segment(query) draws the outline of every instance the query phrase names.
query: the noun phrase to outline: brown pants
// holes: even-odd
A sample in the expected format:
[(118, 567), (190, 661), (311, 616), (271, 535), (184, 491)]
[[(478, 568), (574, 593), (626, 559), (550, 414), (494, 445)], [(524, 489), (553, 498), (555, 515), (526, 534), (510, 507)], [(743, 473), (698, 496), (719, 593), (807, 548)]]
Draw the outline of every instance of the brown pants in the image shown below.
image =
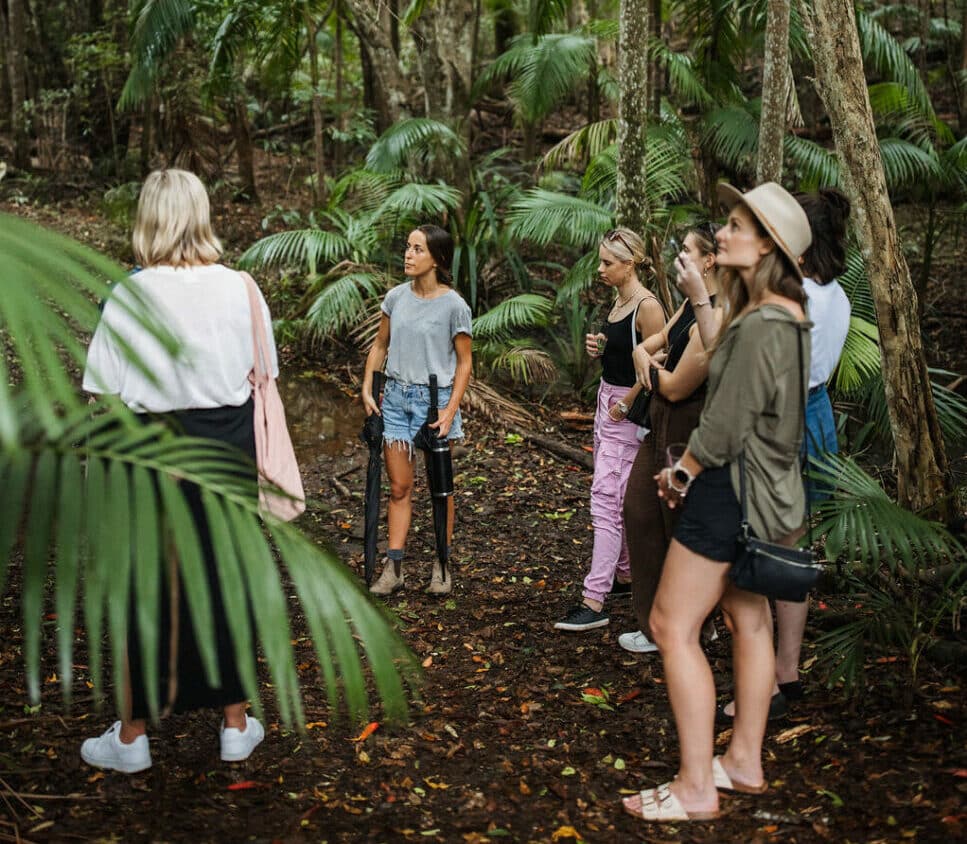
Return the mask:
[(652, 636), (648, 621), (660, 579), (666, 554), (671, 541), (680, 510), (670, 510), (658, 496), (655, 475), (665, 466), (667, 445), (686, 442), (693, 429), (697, 426), (704, 402), (705, 387), (688, 399), (674, 404), (655, 394), (651, 402), (651, 431), (642, 444), (631, 470), (625, 494), (623, 510), (632, 581), (633, 603), (640, 630), (651, 640)]

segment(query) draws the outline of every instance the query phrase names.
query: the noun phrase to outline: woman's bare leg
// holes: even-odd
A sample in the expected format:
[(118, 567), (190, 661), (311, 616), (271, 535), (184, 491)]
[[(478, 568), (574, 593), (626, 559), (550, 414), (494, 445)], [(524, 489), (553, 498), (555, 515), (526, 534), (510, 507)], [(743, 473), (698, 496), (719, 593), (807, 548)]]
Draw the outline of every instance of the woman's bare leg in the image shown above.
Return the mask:
[(722, 603), (723, 614), (732, 633), (735, 694), (735, 714), (732, 736), (729, 747), (723, 758), (723, 764), (730, 776), (746, 784), (755, 785), (762, 783), (761, 751), (775, 679), (775, 669), (772, 636), (772, 619), (767, 599), (763, 596), (740, 590), (729, 582)]
[(388, 548), (393, 549), (404, 549), (412, 517), (413, 465), (407, 444), (392, 443), (384, 446), (384, 456), (390, 484), (390, 498), (388, 508)]
[[(649, 624), (663, 661), (665, 679), (676, 723), (680, 748), (680, 767), (671, 789), (687, 811), (715, 811), (718, 807), (718, 795), (712, 777), (714, 734), (715, 689), (711, 670), (700, 644), (699, 636), (704, 621), (720, 600), (726, 588), (728, 566), (702, 557), (673, 539), (665, 561)], [(637, 809), (637, 797), (627, 801), (629, 810)]]
[(240, 702), (223, 707), (224, 725), (227, 728), (232, 728), (244, 731), (247, 725), (246, 716), (246, 702)]
[(808, 601), (797, 603), (776, 600), (777, 639), (776, 660), (776, 679), (778, 683), (794, 682), (799, 679), (799, 668), (801, 649), (808, 611)]

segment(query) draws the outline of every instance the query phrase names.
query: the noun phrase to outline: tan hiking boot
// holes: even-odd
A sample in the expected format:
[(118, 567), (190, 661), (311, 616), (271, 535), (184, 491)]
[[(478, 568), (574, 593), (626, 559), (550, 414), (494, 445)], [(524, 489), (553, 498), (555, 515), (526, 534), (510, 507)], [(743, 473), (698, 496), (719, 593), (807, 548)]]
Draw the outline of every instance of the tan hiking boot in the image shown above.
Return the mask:
[(451, 593), (453, 584), (452, 571), (448, 565), (446, 580), (443, 579), (443, 569), (438, 561), (434, 563), (430, 584), (425, 591), (428, 594), (436, 596), (443, 596)]
[(369, 590), (373, 595), (387, 596), (403, 588), (405, 584), (405, 577), (402, 572), (402, 567), (399, 576), (396, 575), (396, 564), (388, 557), (383, 558), (384, 567), (378, 579), (372, 583)]

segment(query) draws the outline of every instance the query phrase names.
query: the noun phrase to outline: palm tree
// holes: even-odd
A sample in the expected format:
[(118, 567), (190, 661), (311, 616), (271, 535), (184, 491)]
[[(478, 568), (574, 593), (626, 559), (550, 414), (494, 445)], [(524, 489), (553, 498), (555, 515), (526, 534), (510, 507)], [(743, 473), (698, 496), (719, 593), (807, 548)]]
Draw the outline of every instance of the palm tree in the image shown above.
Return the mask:
[[(260, 523), (254, 485), (237, 480), (240, 455), (225, 446), (175, 435), (160, 425), (141, 426), (127, 409), (108, 397), (88, 406), (78, 393), (68, 368), (84, 364), (85, 350), (79, 336), (94, 329), (99, 313), (95, 303), (110, 293), (109, 281), (125, 284), (123, 271), (85, 247), (19, 219), (0, 215), (0, 250), (6, 270), (0, 283), (0, 328), (12, 351), (0, 363), (0, 588), (10, 568), (21, 568), (25, 667), (31, 703), (39, 700), (43, 607), (48, 581), (52, 584), (62, 694), (70, 699), (76, 603), (82, 596), (92, 682), (102, 695), (102, 642), (106, 626), (117, 704), (121, 706), (123, 660), (129, 625), (137, 625), (146, 653), (156, 653), (160, 568), (177, 559), (210, 680), (215, 675), (214, 641), (198, 538), (176, 481), (185, 480), (199, 485), (210, 522), (219, 577), (246, 692), (260, 709), (254, 643), (261, 644), (283, 722), (301, 726), (304, 722), (291, 643), (287, 578), (292, 583), (311, 633), (331, 706), (337, 711), (342, 700), (354, 719), (367, 711), (368, 695), (361, 650), (387, 715), (403, 718), (407, 708), (404, 684), (415, 680), (415, 663), (385, 612), (371, 603), (356, 577), (329, 552), (321, 550), (293, 525), (269, 519)], [(173, 355), (178, 346), (149, 313), (135, 308), (134, 313)], [(155, 690), (153, 660), (145, 659), (147, 688)], [(138, 614), (129, 616), (129, 598), (137, 597)], [(143, 366), (129, 349), (132, 364)], [(158, 700), (149, 703), (157, 715)]]

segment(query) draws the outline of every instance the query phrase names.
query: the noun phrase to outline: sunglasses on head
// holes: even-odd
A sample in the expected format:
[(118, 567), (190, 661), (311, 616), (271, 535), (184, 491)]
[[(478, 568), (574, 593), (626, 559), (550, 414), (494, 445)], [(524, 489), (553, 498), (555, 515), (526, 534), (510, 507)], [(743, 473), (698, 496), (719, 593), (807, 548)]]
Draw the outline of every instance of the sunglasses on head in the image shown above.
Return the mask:
[(630, 246), (620, 231), (616, 229), (613, 229), (604, 234), (604, 241), (611, 243), (616, 241), (620, 243), (632, 254), (634, 254), (634, 250)]

